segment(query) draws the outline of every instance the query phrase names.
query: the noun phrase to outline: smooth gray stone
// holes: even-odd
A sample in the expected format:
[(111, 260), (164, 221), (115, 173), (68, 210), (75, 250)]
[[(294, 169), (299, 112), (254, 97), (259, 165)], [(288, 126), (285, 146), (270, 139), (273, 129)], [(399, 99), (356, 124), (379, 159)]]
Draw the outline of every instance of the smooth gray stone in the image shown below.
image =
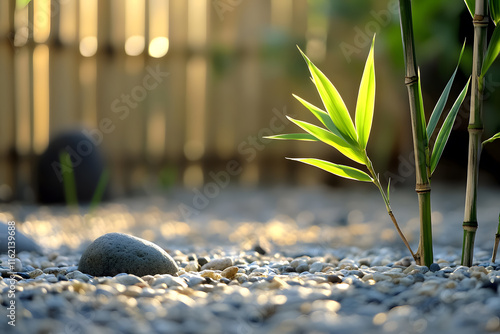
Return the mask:
[(108, 233), (98, 238), (88, 246), (82, 255), (79, 264), (78, 270), (84, 273), (95, 276), (114, 276), (120, 273), (124, 273), (133, 274), (140, 277), (147, 275), (164, 274), (176, 274), (179, 270), (175, 262), (170, 255), (157, 245), (149, 241), (122, 233)]
[[(33, 240), (22, 233), (16, 228), (14, 238), (15, 236), (15, 248), (16, 254), (23, 251), (42, 253), (41, 247)], [(0, 253), (4, 254), (8, 253), (8, 243), (9, 231), (8, 229), (9, 225), (3, 222), (0, 222)]]

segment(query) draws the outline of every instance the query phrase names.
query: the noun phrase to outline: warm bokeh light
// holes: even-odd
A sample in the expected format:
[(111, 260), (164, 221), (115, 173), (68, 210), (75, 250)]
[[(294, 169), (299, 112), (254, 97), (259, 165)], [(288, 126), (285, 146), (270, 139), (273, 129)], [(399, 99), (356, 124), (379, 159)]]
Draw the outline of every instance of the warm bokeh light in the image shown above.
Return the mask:
[(127, 0), (125, 3), (125, 51), (127, 55), (132, 56), (140, 55), (144, 50), (146, 45), (145, 36), (145, 16), (146, 12), (145, 9), (146, 5), (144, 0)]
[(79, 49), (81, 54), (85, 57), (90, 57), (94, 55), (97, 51), (98, 46), (97, 33), (97, 21), (98, 7), (97, 0), (89, 0), (85, 1), (81, 1), (79, 11), (80, 9), (80, 17), (79, 32), (80, 42)]
[(29, 153), (30, 149), (31, 128), (30, 111), (31, 94), (30, 85), (30, 56), (28, 48), (22, 48), (17, 52), (14, 65), (15, 65), (16, 85), (15, 89), (16, 95), (15, 99), (16, 105), (15, 121), (16, 127), (15, 133), (16, 149), (21, 155)]
[(137, 56), (141, 54), (144, 50), (145, 44), (144, 36), (134, 35), (135, 36), (131, 36), (126, 40), (125, 45), (125, 51), (127, 55), (132, 56)]
[(97, 37), (93, 36), (89, 36), (84, 38), (80, 41), (80, 44), (79, 49), (82, 56), (86, 57), (90, 57), (96, 54), (98, 45)]
[(151, 57), (158, 58), (163, 57), (168, 52), (169, 46), (169, 42), (168, 38), (164, 37), (156, 37), (150, 42), (149, 47), (149, 54)]
[(190, 46), (195, 49), (201, 48), (206, 43), (207, 33), (207, 2), (203, 1), (188, 1), (188, 34), (187, 39)]
[(60, 27), (59, 32), (59, 38), (63, 44), (70, 44), (74, 43), (77, 38), (77, 25), (74, 23), (77, 22), (78, 3), (75, 1), (64, 1), (59, 4), (60, 15), (59, 16), (59, 23)]
[(33, 75), (34, 95), (33, 99), (34, 103), (34, 111), (33, 115), (34, 119), (33, 140), (33, 149), (35, 153), (40, 154), (44, 151), (48, 144), (49, 138), (49, 113), (50, 109), (49, 94), (49, 47), (46, 45), (38, 45), (33, 52)]
[(200, 56), (195, 56), (189, 60), (187, 64), (186, 97), (186, 115), (187, 119), (186, 140), (185, 150), (186, 156), (189, 160), (200, 160), (204, 153), (205, 133), (206, 91), (206, 82), (207, 68), (206, 59)]
[(33, 17), (34, 21), (33, 26), (33, 38), (36, 43), (42, 43), (46, 42), (49, 37), (50, 33), (51, 25), (51, 9), (50, 0), (38, 0), (33, 2), (33, 8), (34, 12)]

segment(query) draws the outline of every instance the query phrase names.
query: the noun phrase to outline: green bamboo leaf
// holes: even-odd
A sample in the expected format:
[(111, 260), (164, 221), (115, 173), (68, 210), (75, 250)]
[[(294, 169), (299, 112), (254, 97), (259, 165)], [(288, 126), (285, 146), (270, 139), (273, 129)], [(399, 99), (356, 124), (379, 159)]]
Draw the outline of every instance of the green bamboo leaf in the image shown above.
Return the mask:
[(451, 77), (441, 95), (431, 115), (429, 122), (427, 126), (427, 138), (431, 138), (438, 122), (440, 118), (448, 99), (450, 91), (462, 57), (465, 47), (465, 41), (464, 41), (462, 49), (460, 53), (458, 63)]
[(338, 176), (349, 179), (365, 182), (373, 182), (373, 179), (366, 173), (358, 169), (351, 167), (343, 165), (331, 163), (331, 162), (318, 159), (308, 158), (288, 158), (286, 159), (297, 161), (317, 167)]
[(489, 43), (485, 58), (484, 59), (481, 70), (480, 78), (484, 78), (484, 77), (486, 73), (497, 57), (500, 52), (500, 26), (496, 26), (493, 33)]
[(431, 175), (432, 175), (439, 161), (445, 146), (447, 142), (457, 114), (460, 107), (467, 93), (468, 88), (470, 80), (470, 77), (467, 83), (453, 105), (446, 118), (438, 134), (434, 147), (432, 151), (431, 160)]
[(297, 120), (287, 116), (288, 119), (300, 127), (307, 132), (323, 142), (337, 149), (341, 153), (347, 157), (361, 164), (365, 164), (365, 160), (364, 155), (356, 146), (353, 147), (342, 138), (324, 129), (312, 124), (305, 122)]
[(475, 6), (475, 0), (464, 0), (465, 3), (467, 8), (469, 11), (472, 17), (474, 16)]
[(491, 15), (491, 17), (495, 25), (497, 25), (500, 20), (500, 0), (490, 0), (489, 3)]
[(390, 202), (390, 184), (391, 180), (389, 177), (387, 188), (387, 201)]
[(292, 134), (283, 134), (271, 136), (266, 136), (262, 138), (268, 139), (283, 140), (289, 140), (310, 141), (318, 141), (318, 139), (314, 136), (308, 133), (296, 133)]
[(345, 141), (352, 145), (357, 144), (357, 134), (347, 108), (338, 91), (325, 75), (319, 70), (299, 48), (299, 50), (307, 63), (311, 74), (314, 80), (314, 83), (325, 107), (332, 120), (342, 135)]
[(338, 128), (337, 128), (328, 114), (324, 111), (310, 103), (306, 101), (294, 94), (292, 94), (293, 96), (307, 108), (308, 108), (313, 115), (319, 120), (320, 120), (323, 125), (330, 131), (340, 137), (342, 137), (342, 135)]
[(360, 145), (361, 149), (365, 149), (368, 141), (371, 129), (374, 111), (375, 93), (375, 79), (374, 56), (374, 50), (375, 36), (374, 36), (367, 60), (365, 66), (360, 85), (358, 94), (355, 118), (359, 146)]
[[(417, 117), (419, 117), (420, 127), (422, 129), (426, 129), (425, 112), (424, 113), (423, 96), (421, 86), (421, 82), (420, 69), (418, 68), (418, 100), (418, 104), (417, 102), (416, 107), (418, 109), (416, 112)], [(428, 147), (428, 142), (427, 131), (423, 131), (422, 136), (423, 137), (418, 140), (423, 140), (425, 144), (425, 147)]]
[(495, 140), (500, 138), (500, 132), (497, 133), (490, 138), (484, 141), (483, 141), (482, 145), (484, 145), (491, 142), (495, 141)]

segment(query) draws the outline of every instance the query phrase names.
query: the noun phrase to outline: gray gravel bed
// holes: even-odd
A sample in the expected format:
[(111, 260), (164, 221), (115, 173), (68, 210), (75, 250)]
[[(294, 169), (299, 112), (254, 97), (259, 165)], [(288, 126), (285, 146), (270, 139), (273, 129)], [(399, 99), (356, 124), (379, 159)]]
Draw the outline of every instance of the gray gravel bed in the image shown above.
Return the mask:
[[(476, 333), (500, 331), (500, 264), (490, 262), (500, 200), (498, 189), (484, 189), (480, 194), (480, 228), (478, 232), (474, 266), (470, 268), (460, 266), (461, 226), (463, 199), (461, 190), (437, 186), (433, 192), (435, 263), (430, 268), (415, 265), (401, 244), (377, 194), (364, 188), (341, 190), (322, 188), (225, 189), (204, 208), (194, 208), (193, 193), (188, 190), (176, 190), (167, 195), (151, 194), (145, 197), (104, 204), (97, 212), (70, 213), (64, 207), (38, 207), (7, 205), (1, 207), (0, 220), (15, 220), (18, 229), (40, 243), (45, 254), (22, 252), (16, 255), (14, 281), (10, 277), (7, 254), (0, 255), (0, 275), (1, 333), (345, 333)], [(123, 273), (113, 276), (93, 276), (78, 271), (78, 263), (83, 252), (93, 239), (110, 232), (124, 232), (155, 242), (168, 252), (180, 268), (177, 273), (138, 276)], [(415, 249), (418, 236), (418, 223), (414, 192), (396, 189), (391, 193), (393, 209), (405, 234)], [(8, 308), (14, 291), (16, 327), (8, 325)], [(189, 217), (182, 213), (182, 205), (196, 209)]]

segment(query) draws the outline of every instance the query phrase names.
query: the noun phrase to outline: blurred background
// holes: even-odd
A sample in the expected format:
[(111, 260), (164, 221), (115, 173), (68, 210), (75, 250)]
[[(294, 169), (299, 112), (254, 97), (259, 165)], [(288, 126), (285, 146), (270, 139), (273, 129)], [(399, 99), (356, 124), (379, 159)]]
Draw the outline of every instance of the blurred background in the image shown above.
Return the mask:
[[(284, 118), (285, 114), (313, 122), (308, 111), (292, 97), (292, 92), (317, 105), (321, 103), (296, 46), (300, 46), (317, 66), (330, 78), (343, 97), (349, 110), (353, 113), (362, 72), (373, 34), (377, 33), (375, 52), (377, 86), (374, 125), (368, 147), (370, 156), (384, 180), (391, 177), (393, 184), (414, 187), (412, 143), (399, 28), (398, 1), (336, 0), (1, 0), (0, 9), (0, 201), (33, 200), (36, 162), (52, 138), (63, 131), (86, 133), (102, 153), (111, 174), (112, 193), (117, 196), (139, 193), (176, 186), (197, 187), (212, 181), (226, 182), (221, 174), (229, 175), (230, 182), (244, 186), (271, 185), (282, 183), (344, 185), (343, 181), (322, 171), (284, 159), (284, 157), (317, 157), (340, 163), (351, 163), (331, 148), (321, 143), (271, 142), (262, 136), (299, 130)], [(472, 19), (460, 0), (424, 1), (414, 2), (414, 21), (418, 63), (421, 67), (425, 106), (428, 117), (455, 67), (463, 40), (467, 37), (467, 48), (453, 87), (449, 107), (463, 87), (471, 71), (472, 49)], [(447, 148), (433, 179), (464, 183), (467, 155), (469, 97), (459, 114)], [(499, 65), (495, 64), (488, 76), (485, 97), (485, 137), (500, 131)], [(481, 181), (490, 183), (500, 181), (500, 142), (486, 146), (483, 155)]]

